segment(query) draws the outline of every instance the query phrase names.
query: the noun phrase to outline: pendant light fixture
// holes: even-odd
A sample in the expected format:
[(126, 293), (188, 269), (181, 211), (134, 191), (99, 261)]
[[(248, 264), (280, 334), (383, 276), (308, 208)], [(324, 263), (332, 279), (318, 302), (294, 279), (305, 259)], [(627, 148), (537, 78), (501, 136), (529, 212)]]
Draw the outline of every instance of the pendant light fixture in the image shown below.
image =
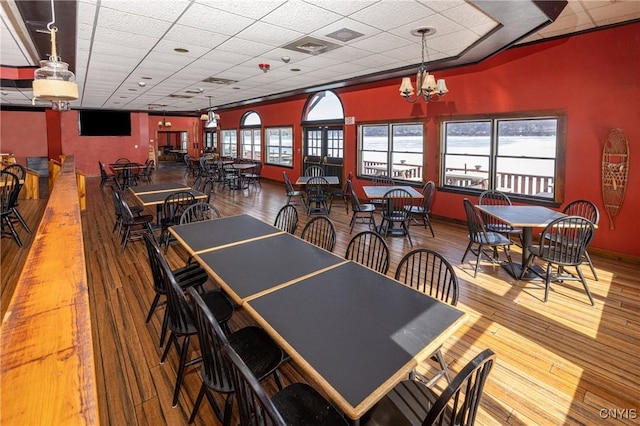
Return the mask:
[(413, 103), (421, 98), (426, 102), (438, 99), (443, 96), (448, 92), (444, 79), (436, 80), (434, 76), (428, 72), (425, 63), (425, 52), (429, 53), (426, 44), (426, 37), (435, 33), (435, 28), (431, 27), (421, 27), (411, 31), (412, 35), (421, 36), (422, 42), (422, 60), (416, 76), (416, 86), (417, 92), (416, 96), (412, 98), (415, 92), (409, 76), (403, 78), (399, 89), (400, 93), (408, 102)]
[(40, 61), (40, 68), (34, 72), (34, 80), (32, 85), (33, 91), (32, 105), (36, 100), (47, 101), (51, 101), (53, 110), (65, 111), (69, 110), (70, 106), (69, 102), (78, 98), (78, 88), (75, 82), (75, 75), (68, 68), (68, 64), (61, 61), (61, 58), (57, 55), (56, 42), (56, 34), (58, 29), (55, 25), (55, 13), (54, 0), (51, 0), (51, 9), (52, 21), (47, 24), (47, 28), (51, 35), (51, 54), (48, 60), (44, 60)]
[(207, 121), (204, 125), (205, 128), (216, 128), (218, 124), (218, 121), (221, 117), (212, 110), (211, 101), (212, 96), (207, 96), (209, 99), (209, 106), (208, 113), (206, 114), (202, 114), (200, 118), (204, 121), (205, 120)]

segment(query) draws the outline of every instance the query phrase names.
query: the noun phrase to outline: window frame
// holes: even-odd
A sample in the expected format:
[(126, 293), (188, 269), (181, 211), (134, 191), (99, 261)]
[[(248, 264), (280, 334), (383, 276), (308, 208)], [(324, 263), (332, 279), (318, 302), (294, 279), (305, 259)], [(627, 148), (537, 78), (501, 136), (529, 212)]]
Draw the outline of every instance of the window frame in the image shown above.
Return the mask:
[[(260, 115), (254, 111), (247, 111), (243, 116), (241, 120), (240, 135), (239, 147), (242, 154), (242, 158), (246, 158), (254, 160), (262, 161), (262, 121)], [(249, 120), (257, 120), (257, 123), (246, 124)], [(244, 155), (247, 151), (251, 153), (250, 158)], [(250, 134), (250, 141), (247, 141), (247, 134)]]
[[(237, 129), (221, 129), (220, 148), (220, 156), (225, 157), (237, 157), (238, 144)], [(232, 136), (233, 141), (227, 142), (227, 136)], [(231, 152), (228, 152), (227, 148), (232, 147)]]
[[(426, 158), (427, 136), (427, 122), (419, 120), (395, 121), (383, 121), (361, 122), (357, 123), (357, 165), (356, 169), (358, 178), (366, 180), (371, 180), (376, 176), (373, 174), (364, 174), (363, 152), (384, 152), (386, 155), (386, 161), (387, 167), (386, 174), (395, 180), (407, 185), (421, 185), (425, 182), (426, 168), (425, 162)], [(394, 172), (393, 161), (394, 154), (403, 153), (418, 154), (418, 152), (400, 151), (395, 149), (394, 138), (394, 128), (401, 126), (419, 126), (422, 130), (422, 148), (419, 152), (421, 158), (417, 167), (416, 173), (419, 177), (418, 180), (406, 178)], [(387, 145), (386, 150), (367, 150), (363, 149), (363, 127), (387, 127)]]
[[(265, 127), (265, 148), (264, 153), (265, 161), (264, 159), (265, 164), (289, 168), (293, 168), (294, 130), (294, 126), (272, 126), (270, 127)], [(291, 152), (291, 159), (289, 164), (284, 163), (280, 162), (276, 162), (270, 161), (270, 148), (277, 148), (278, 152), (278, 158), (282, 159), (283, 152), (283, 148), (290, 148)], [(282, 130), (289, 130), (291, 134), (291, 146), (282, 146)], [(278, 130), (278, 138), (279, 142), (278, 145), (270, 145), (270, 137), (269, 133), (274, 130)]]
[[(543, 158), (534, 156), (516, 157), (508, 155), (501, 155), (498, 150), (499, 137), (498, 132), (499, 123), (509, 121), (520, 121), (553, 119), (557, 120), (555, 148), (553, 185), (554, 185), (553, 197), (516, 193), (508, 193), (509, 198), (513, 201), (557, 207), (562, 205), (564, 201), (565, 169), (567, 138), (567, 110), (548, 110), (546, 111), (536, 111), (462, 116), (456, 117), (440, 118), (437, 122), (439, 160), (437, 172), (439, 191), (463, 194), (469, 196), (477, 196), (485, 190), (496, 188), (497, 177), (496, 164), (499, 159), (514, 158), (520, 158), (537, 160)], [(445, 184), (445, 178), (447, 149), (446, 148), (446, 123), (483, 122), (481, 121), (491, 122), (490, 143), (488, 181), (486, 188), (471, 188)]]

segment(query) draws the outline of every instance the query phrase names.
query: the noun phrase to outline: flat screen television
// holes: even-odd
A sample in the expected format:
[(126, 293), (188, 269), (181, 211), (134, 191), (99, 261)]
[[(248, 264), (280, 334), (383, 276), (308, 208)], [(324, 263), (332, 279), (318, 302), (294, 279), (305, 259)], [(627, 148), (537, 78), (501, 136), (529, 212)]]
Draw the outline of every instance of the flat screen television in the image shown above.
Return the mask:
[(79, 136), (131, 136), (131, 117), (130, 112), (126, 111), (106, 110), (79, 110)]

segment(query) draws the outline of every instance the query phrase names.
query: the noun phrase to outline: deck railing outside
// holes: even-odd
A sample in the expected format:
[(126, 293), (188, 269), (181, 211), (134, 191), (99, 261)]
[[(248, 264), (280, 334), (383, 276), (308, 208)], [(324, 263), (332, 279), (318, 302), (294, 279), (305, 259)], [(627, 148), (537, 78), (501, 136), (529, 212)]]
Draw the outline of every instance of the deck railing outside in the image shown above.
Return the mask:
[[(554, 177), (549, 176), (513, 173), (496, 173), (496, 189), (510, 193), (543, 197), (553, 197)], [(488, 172), (477, 167), (473, 169), (463, 168), (446, 168), (443, 182), (444, 186), (464, 187), (484, 190), (488, 188), (489, 176)], [(423, 165), (404, 163), (394, 163), (392, 167), (394, 179), (422, 182)], [(388, 167), (387, 162), (363, 161), (362, 174), (374, 176), (387, 173)]]

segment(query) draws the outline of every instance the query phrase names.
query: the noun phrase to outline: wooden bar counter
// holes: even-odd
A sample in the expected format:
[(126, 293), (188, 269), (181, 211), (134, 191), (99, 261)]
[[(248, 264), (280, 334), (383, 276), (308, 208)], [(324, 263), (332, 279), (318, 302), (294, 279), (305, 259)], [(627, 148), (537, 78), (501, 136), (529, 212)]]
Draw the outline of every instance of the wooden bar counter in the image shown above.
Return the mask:
[(0, 389), (0, 424), (12, 425), (99, 424), (93, 348), (81, 218), (74, 160), (70, 155), (61, 167), (18, 283), (0, 329)]

